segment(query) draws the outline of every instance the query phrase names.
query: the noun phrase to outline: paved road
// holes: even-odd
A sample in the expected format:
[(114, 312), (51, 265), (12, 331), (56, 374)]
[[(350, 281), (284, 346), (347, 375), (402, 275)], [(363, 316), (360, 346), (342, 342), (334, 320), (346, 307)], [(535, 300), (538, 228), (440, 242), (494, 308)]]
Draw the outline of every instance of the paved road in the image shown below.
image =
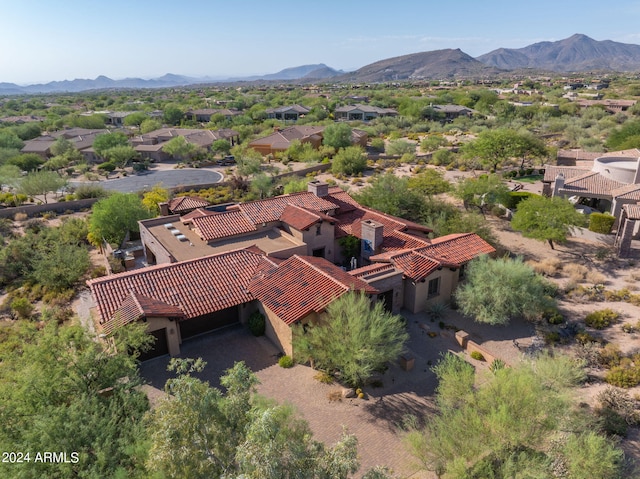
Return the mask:
[[(222, 174), (214, 171), (200, 169), (186, 168), (177, 170), (151, 171), (141, 174), (117, 179), (113, 179), (101, 181), (97, 184), (108, 190), (123, 192), (127, 193), (132, 192), (136, 192), (150, 188), (156, 184), (160, 183), (167, 188), (220, 182), (223, 178)], [(83, 184), (79, 182), (71, 182), (72, 186), (77, 186)]]

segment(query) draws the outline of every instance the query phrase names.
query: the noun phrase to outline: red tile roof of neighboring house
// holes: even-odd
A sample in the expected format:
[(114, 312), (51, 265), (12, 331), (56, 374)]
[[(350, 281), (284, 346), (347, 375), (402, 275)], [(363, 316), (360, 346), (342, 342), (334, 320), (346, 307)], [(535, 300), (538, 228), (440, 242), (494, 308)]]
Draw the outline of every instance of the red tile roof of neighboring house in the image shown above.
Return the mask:
[(180, 218), (183, 223), (189, 223), (192, 219), (200, 217), (209, 216), (220, 214), (220, 212), (211, 211), (201, 208), (196, 208), (196, 209), (184, 215)]
[(186, 320), (248, 302), (254, 299), (246, 289), (257, 268), (263, 264), (264, 256), (245, 249), (241, 249), (176, 263), (165, 264), (99, 278), (87, 281), (96, 302), (102, 324), (111, 320), (116, 312), (122, 307), (123, 301), (132, 294), (147, 296), (157, 301), (180, 308), (184, 313)]
[(127, 324), (135, 321), (144, 317), (162, 317), (184, 319), (185, 315), (183, 311), (177, 306), (165, 303), (134, 292), (131, 292), (125, 299), (109, 320), (103, 324), (103, 333), (110, 334), (116, 329)]
[(324, 213), (335, 210), (336, 206), (330, 202), (309, 192), (302, 192), (285, 195), (239, 204), (238, 208), (245, 213), (250, 220), (255, 224), (277, 221), (289, 204)]
[(398, 238), (392, 239), (386, 239), (391, 235), (393, 231), (404, 231), (408, 229), (416, 230), (427, 233), (431, 231), (431, 229), (413, 222), (382, 213), (365, 207), (360, 206), (346, 212), (340, 212), (336, 214), (337, 223), (336, 226), (336, 237), (351, 235), (361, 238), (361, 223), (365, 220), (373, 220), (383, 225), (385, 241), (389, 244), (397, 243)]
[(330, 187), (328, 191), (329, 194), (330, 195), (324, 198), (335, 204), (339, 208), (338, 213), (342, 213), (347, 212), (360, 207), (359, 203), (354, 199), (347, 193), (339, 187)]
[(431, 244), (416, 249), (391, 251), (369, 257), (372, 262), (391, 262), (401, 269), (406, 276), (415, 280), (421, 279), (427, 276), (437, 269), (444, 266), (451, 267), (457, 267), (483, 254), (489, 254), (495, 252), (494, 248), (473, 232), (472, 233), (454, 234), (441, 237), (432, 240)]
[(349, 271), (348, 273), (353, 276), (359, 278), (365, 278), (369, 276), (375, 275), (379, 275), (397, 271), (394, 265), (390, 263), (374, 263)]
[(340, 268), (321, 258), (305, 257), (294, 255), (264, 275), (256, 277), (250, 284), (249, 289), (253, 295), (287, 324), (291, 325), (313, 312), (321, 312), (329, 303), (349, 290), (363, 290), (368, 293), (374, 294), (379, 292), (363, 281), (350, 275)]
[(176, 197), (169, 201), (169, 210), (175, 213), (179, 213), (196, 209), (197, 208), (209, 206), (211, 204), (206, 200), (200, 197), (186, 196), (182, 196), (180, 197)]
[(335, 218), (329, 216), (319, 212), (315, 212), (296, 205), (288, 204), (281, 215), (280, 220), (298, 230), (304, 230), (316, 223), (322, 221), (327, 221), (331, 223), (335, 223)]
[(585, 174), (590, 172), (592, 170), (585, 168), (569, 167), (546, 165), (545, 170), (543, 181), (546, 182), (551, 182), (555, 181), (557, 175), (562, 174), (566, 180)]
[(191, 221), (196, 232), (203, 240), (209, 241), (255, 231), (257, 230), (253, 222), (249, 220), (243, 211), (234, 211), (232, 210), (213, 215), (194, 217)]
[(614, 190), (611, 193), (612, 197), (618, 199), (629, 199), (637, 201), (640, 201), (640, 184), (629, 184)]

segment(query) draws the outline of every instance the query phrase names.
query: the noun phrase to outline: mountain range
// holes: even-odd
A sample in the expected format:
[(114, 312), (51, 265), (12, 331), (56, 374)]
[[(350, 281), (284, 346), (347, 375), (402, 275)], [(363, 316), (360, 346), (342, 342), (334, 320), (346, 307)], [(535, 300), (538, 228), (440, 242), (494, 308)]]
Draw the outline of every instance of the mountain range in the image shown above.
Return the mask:
[(424, 79), (473, 78), (493, 76), (513, 70), (532, 69), (538, 71), (562, 73), (596, 71), (640, 71), (640, 45), (620, 43), (608, 40), (598, 41), (582, 34), (576, 34), (566, 39), (554, 42), (541, 42), (517, 49), (500, 48), (475, 58), (470, 56), (458, 49), (446, 49), (399, 56), (378, 61), (348, 73), (336, 70), (324, 64), (313, 64), (284, 69), (277, 73), (260, 76), (227, 78), (221, 77), (206, 77), (198, 78), (169, 74), (153, 79), (130, 78), (114, 80), (102, 75), (94, 79), (78, 79), (23, 86), (11, 83), (0, 83), (0, 95), (74, 92), (103, 89), (165, 88), (198, 84), (277, 81), (288, 82), (307, 82), (330, 79), (334, 82), (381, 82)]

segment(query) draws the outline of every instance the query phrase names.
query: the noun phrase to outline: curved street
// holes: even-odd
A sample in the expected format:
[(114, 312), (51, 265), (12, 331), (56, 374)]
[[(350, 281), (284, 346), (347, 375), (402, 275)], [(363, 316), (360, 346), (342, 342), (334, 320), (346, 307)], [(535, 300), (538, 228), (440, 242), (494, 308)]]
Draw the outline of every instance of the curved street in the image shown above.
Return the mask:
[(72, 186), (76, 187), (82, 184), (98, 184), (107, 190), (116, 191), (127, 193), (136, 192), (148, 189), (161, 182), (164, 188), (173, 188), (179, 186), (185, 186), (215, 183), (222, 181), (223, 175), (218, 172), (205, 169), (185, 168), (184, 169), (151, 171), (141, 173), (136, 175), (113, 179), (103, 180), (99, 182), (69, 182)]

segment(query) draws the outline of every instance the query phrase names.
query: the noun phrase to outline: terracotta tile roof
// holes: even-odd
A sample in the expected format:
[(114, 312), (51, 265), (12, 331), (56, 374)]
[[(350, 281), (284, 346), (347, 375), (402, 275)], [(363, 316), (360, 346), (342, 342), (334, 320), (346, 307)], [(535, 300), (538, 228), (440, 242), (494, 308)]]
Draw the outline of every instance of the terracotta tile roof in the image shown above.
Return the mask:
[(348, 274), (340, 268), (321, 258), (305, 257), (294, 255), (263, 276), (258, 276), (251, 282), (249, 289), (253, 295), (287, 324), (291, 325), (313, 312), (321, 312), (329, 303), (349, 290), (363, 290), (374, 295), (378, 291), (361, 280)]
[(495, 248), (485, 241), (475, 233), (464, 233), (460, 234), (453, 234), (433, 239), (430, 245), (420, 249), (419, 251), (442, 262), (454, 263), (459, 265), (467, 262), (483, 254), (491, 254), (495, 252)]
[(329, 216), (319, 212), (315, 212), (301, 207), (300, 206), (288, 204), (285, 208), (279, 219), (285, 223), (299, 230), (304, 230), (316, 223), (323, 220), (331, 223), (335, 223), (335, 218)]
[(196, 209), (184, 215), (180, 218), (183, 223), (189, 223), (192, 219), (205, 216), (210, 216), (215, 215), (220, 213), (218, 212), (211, 211), (201, 208), (196, 208)]
[(637, 201), (640, 201), (640, 184), (629, 184), (612, 191), (611, 194), (613, 198), (622, 199), (629, 199)]
[(179, 213), (193, 210), (197, 208), (205, 207), (211, 205), (208, 201), (204, 199), (199, 197), (187, 196), (180, 196), (173, 199), (169, 201), (169, 210), (175, 213)]
[(577, 195), (581, 194), (588, 194), (606, 196), (611, 196), (611, 192), (625, 185), (624, 183), (609, 179), (596, 172), (588, 172), (566, 181), (564, 187), (561, 189), (570, 194), (572, 193)]
[(91, 280), (87, 282), (96, 302), (101, 321), (104, 324), (113, 318), (115, 312), (122, 307), (123, 301), (132, 294), (142, 295), (181, 309), (186, 319), (192, 318), (248, 302), (253, 299), (247, 288), (257, 268), (263, 263), (263, 256), (245, 249), (241, 249), (181, 262), (159, 265)]
[(413, 249), (425, 246), (429, 244), (429, 240), (426, 238), (421, 238), (396, 230), (388, 234), (383, 236), (383, 241), (380, 247), (382, 252), (389, 251), (396, 251), (402, 249)]
[(431, 231), (429, 228), (410, 221), (398, 218), (364, 207), (359, 207), (343, 213), (342, 212), (335, 215), (337, 220), (336, 229), (336, 237), (351, 235), (361, 238), (361, 222), (367, 220), (373, 220), (380, 223), (384, 226), (383, 230), (385, 239), (389, 245), (396, 243), (400, 238), (389, 238), (393, 231), (403, 231), (409, 229), (415, 229), (426, 233)]
[(406, 276), (415, 280), (421, 279), (427, 276), (437, 269), (444, 266), (451, 267), (457, 267), (483, 254), (489, 254), (495, 252), (494, 248), (474, 233), (465, 233), (461, 234), (454, 234), (434, 239), (430, 245), (410, 250), (391, 251), (370, 257), (371, 262), (391, 262), (401, 269)]
[(369, 276), (389, 273), (397, 271), (394, 265), (390, 263), (374, 263), (349, 271), (348, 273), (353, 276), (362, 279), (367, 279)]
[(347, 193), (339, 187), (330, 187), (328, 191), (329, 195), (325, 199), (335, 204), (338, 208), (337, 213), (345, 213), (353, 210), (361, 206)]
[(591, 171), (590, 169), (574, 167), (565, 167), (559, 166), (545, 165), (545, 171), (543, 181), (546, 182), (551, 182), (555, 181), (557, 175), (562, 174), (566, 180), (588, 173)]
[(628, 218), (634, 220), (639, 220), (640, 218), (640, 204), (626, 204), (622, 206), (622, 207)]
[(185, 315), (183, 311), (177, 306), (165, 303), (134, 292), (131, 292), (125, 299), (109, 320), (102, 325), (104, 334), (110, 334), (116, 329), (120, 327), (144, 317), (163, 317), (184, 319)]
[(234, 211), (232, 210), (213, 215), (194, 217), (191, 221), (196, 232), (204, 241), (209, 241), (255, 231), (257, 230), (253, 222), (249, 220), (243, 211)]
[(280, 149), (284, 150), (288, 148), (293, 140), (297, 139), (301, 141), (309, 140), (313, 138), (319, 140), (322, 138), (323, 126), (318, 126), (298, 125), (279, 130), (265, 137), (254, 140), (249, 143), (249, 147), (258, 146), (268, 146), (273, 149)]
[(267, 222), (277, 221), (289, 204), (324, 213), (336, 209), (334, 204), (309, 192), (302, 192), (288, 195), (284, 195), (240, 204), (238, 208), (245, 213), (248, 218), (255, 224)]

